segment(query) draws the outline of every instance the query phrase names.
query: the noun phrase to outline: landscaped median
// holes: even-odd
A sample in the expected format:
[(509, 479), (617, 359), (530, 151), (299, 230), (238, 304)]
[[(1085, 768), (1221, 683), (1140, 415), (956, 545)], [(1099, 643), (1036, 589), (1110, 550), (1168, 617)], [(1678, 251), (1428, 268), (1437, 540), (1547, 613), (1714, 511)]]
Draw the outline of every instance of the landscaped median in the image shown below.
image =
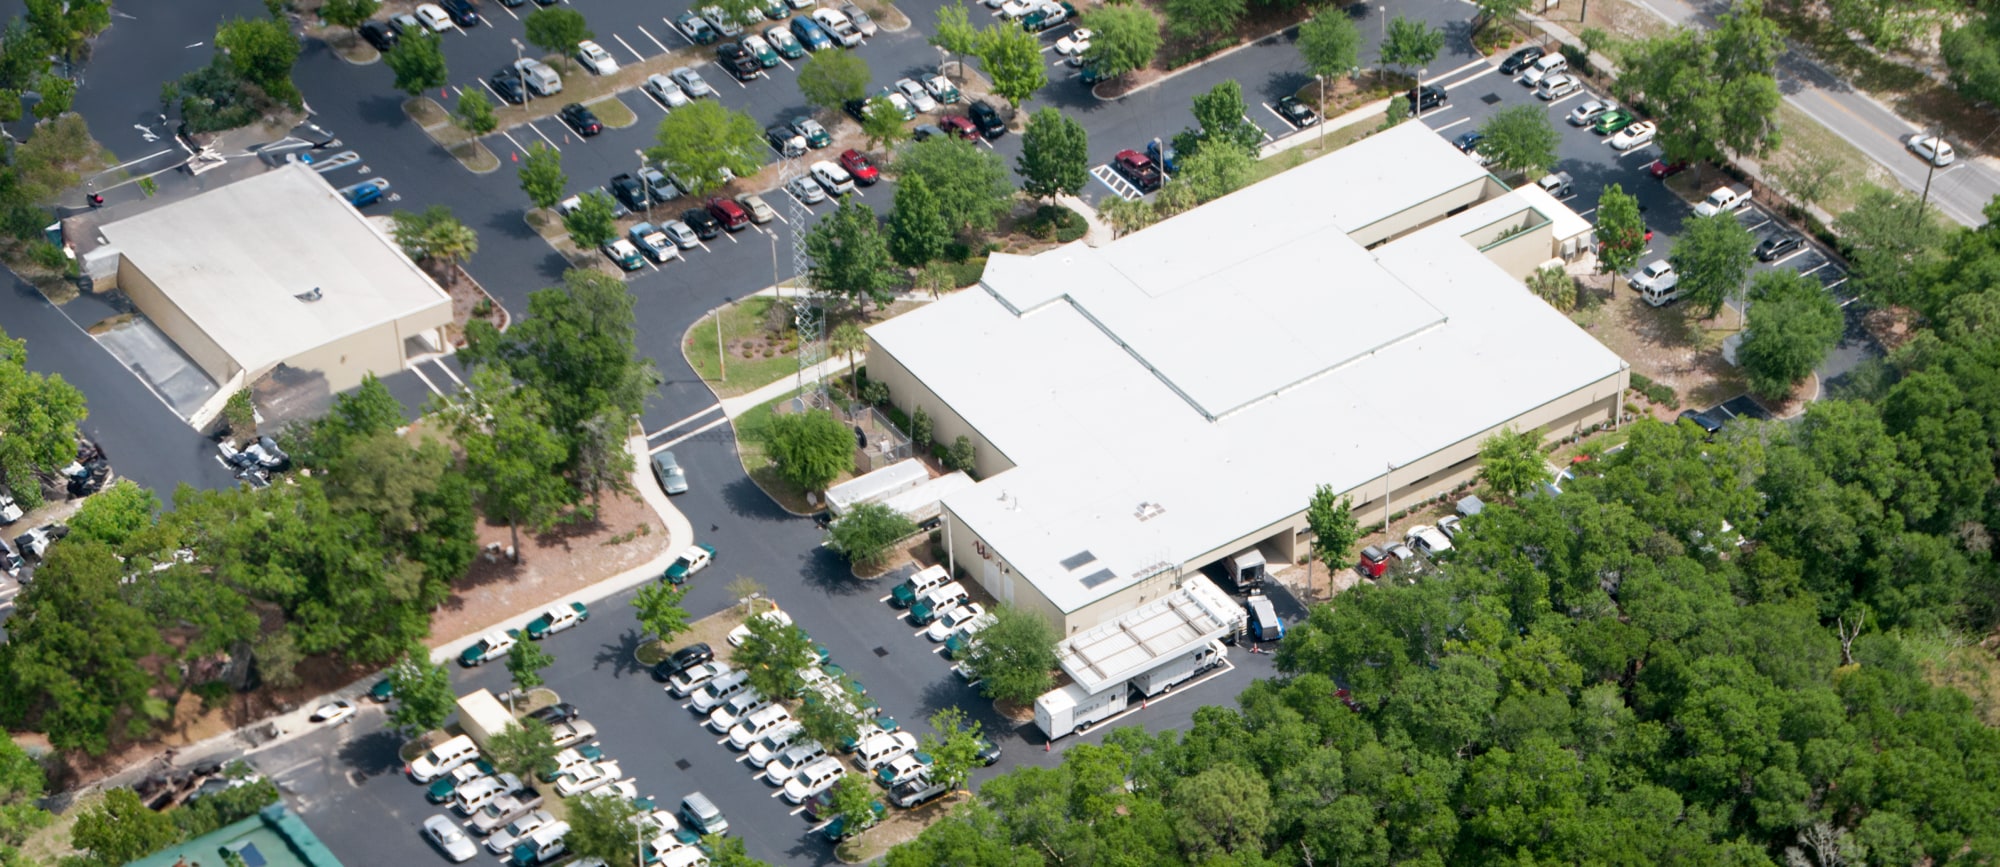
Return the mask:
[(449, 112), (428, 96), (418, 96), (403, 102), (404, 112), (436, 143), (443, 147), (467, 169), (480, 174), (493, 172), (499, 168), (500, 161), (485, 145), (457, 124)]

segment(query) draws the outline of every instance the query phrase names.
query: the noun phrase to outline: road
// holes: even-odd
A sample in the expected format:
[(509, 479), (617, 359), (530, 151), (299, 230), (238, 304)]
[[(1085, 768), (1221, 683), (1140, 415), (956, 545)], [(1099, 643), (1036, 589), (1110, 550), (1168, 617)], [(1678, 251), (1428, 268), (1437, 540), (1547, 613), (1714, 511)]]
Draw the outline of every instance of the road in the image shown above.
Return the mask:
[[(1975, 156), (1988, 142), (1958, 143), (1959, 161), (1929, 176), (1926, 163), (1906, 150), (1904, 142), (1921, 129), (1793, 47), (1780, 57), (1777, 79), (1785, 100), (1878, 162), (1910, 192), (1922, 194), (1929, 183), (1929, 200), (1958, 224), (1977, 227), (1986, 223), (1982, 209), (2000, 193), (2000, 171), (1989, 157)], [(1694, 0), (1637, 0), (1667, 22), (1714, 28), (1717, 14), (1728, 10), (1729, 3)]]

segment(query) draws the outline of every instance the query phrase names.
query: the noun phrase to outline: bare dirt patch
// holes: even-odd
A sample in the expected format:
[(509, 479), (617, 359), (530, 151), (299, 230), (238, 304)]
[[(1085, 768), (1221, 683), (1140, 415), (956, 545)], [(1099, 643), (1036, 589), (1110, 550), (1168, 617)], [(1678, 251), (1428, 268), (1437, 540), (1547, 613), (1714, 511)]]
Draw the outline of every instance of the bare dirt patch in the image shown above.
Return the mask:
[[(1571, 318), (1631, 365), (1634, 371), (1673, 389), (1683, 406), (1709, 406), (1747, 392), (1748, 386), (1741, 372), (1724, 360), (1718, 348), (1723, 338), (1741, 328), (1735, 313), (1725, 310), (1712, 320), (1697, 320), (1684, 304), (1657, 308), (1645, 304), (1634, 293), (1617, 291), (1616, 275), (1591, 276), (1580, 283), (1578, 308)], [(1678, 408), (1647, 403), (1653, 416), (1671, 422)]]
[(650, 561), (671, 549), (666, 529), (652, 509), (636, 497), (618, 495), (602, 498), (595, 521), (559, 526), (547, 534), (521, 534), (521, 562), (516, 564), (490, 545), (502, 550), (511, 543), (508, 527), (481, 520), (477, 542), (489, 552), (483, 553), (432, 618), (432, 647), (475, 632), (516, 614), (524, 619), (539, 606)]
[(915, 839), (926, 827), (949, 814), (956, 806), (969, 800), (972, 796), (970, 792), (961, 791), (950, 794), (930, 803), (908, 810), (892, 810), (874, 827), (860, 834), (843, 847), (843, 860), (847, 863), (865, 863), (879, 858), (896, 845)]

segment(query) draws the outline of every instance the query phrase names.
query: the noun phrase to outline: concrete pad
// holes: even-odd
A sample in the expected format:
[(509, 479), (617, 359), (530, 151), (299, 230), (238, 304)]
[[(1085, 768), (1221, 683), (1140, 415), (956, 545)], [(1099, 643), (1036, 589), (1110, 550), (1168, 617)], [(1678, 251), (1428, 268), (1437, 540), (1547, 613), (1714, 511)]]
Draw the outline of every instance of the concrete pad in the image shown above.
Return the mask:
[(94, 339), (144, 382), (185, 420), (219, 390), (219, 386), (147, 318), (135, 315), (130, 321), (94, 334)]

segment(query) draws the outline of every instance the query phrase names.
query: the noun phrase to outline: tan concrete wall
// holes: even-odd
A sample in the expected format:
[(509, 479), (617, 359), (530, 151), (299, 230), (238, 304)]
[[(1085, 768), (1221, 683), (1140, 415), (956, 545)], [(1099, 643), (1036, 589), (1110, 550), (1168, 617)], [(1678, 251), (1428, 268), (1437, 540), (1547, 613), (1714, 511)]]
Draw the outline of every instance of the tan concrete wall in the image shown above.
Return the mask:
[(285, 359), (284, 364), (305, 371), (317, 372), (324, 376), (329, 389), (336, 393), (358, 386), (367, 374), (386, 375), (402, 369), (403, 359), (401, 339), (393, 323), (385, 323), (374, 328), (333, 340)]
[(1414, 204), (1402, 211), (1350, 233), (1352, 239), (1365, 247), (1370, 247), (1444, 216), (1457, 209), (1477, 203), (1491, 196), (1491, 190), (1499, 186), (1482, 178), (1426, 201)]
[(232, 358), (183, 311), (159, 289), (157, 285), (128, 259), (121, 259), (118, 269), (117, 285), (149, 319), (216, 382), (226, 382), (241, 370), (239, 363)]
[(1539, 221), (1535, 228), (1507, 238), (1482, 251), (1485, 256), (1517, 279), (1524, 281), (1544, 262), (1555, 256), (1558, 250), (1553, 234), (1553, 224), (1530, 211), (1526, 216)]
[(951, 443), (960, 435), (968, 436), (975, 445), (977, 456), (974, 476), (986, 478), (1013, 467), (1013, 463), (889, 352), (870, 337), (866, 354), (867, 375), (870, 380), (883, 382), (889, 387), (893, 404), (907, 414), (920, 405), (932, 420), (934, 442)]

